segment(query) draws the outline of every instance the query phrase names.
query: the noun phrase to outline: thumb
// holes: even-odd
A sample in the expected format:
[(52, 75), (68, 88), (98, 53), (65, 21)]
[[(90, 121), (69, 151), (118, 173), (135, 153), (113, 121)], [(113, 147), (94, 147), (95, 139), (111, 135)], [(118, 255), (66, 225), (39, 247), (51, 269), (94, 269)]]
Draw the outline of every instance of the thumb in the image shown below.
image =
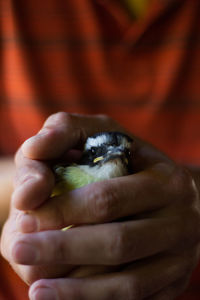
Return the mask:
[(36, 135), (25, 141), (22, 147), (22, 151), (24, 156), (32, 159), (45, 160), (53, 159), (57, 158), (62, 155), (68, 150), (72, 148), (76, 148), (84, 143), (88, 136), (92, 135), (98, 132), (105, 131), (119, 130), (124, 131), (117, 123), (108, 117), (103, 115), (89, 116), (87, 115), (71, 114), (63, 112), (59, 112), (50, 116), (45, 122), (42, 128)]

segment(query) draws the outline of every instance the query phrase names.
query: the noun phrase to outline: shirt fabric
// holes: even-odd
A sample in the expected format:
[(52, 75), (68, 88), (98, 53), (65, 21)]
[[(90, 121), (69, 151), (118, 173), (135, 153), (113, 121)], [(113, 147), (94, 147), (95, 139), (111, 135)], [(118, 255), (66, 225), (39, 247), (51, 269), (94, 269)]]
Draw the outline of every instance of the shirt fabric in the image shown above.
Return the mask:
[[(139, 18), (133, 20), (116, 0), (82, 0), (64, 1), (50, 0), (46, 1), (36, 0), (0, 0), (0, 141), (0, 155), (13, 154), (21, 143), (39, 130), (43, 122), (49, 115), (58, 111), (63, 111), (90, 114), (102, 113), (110, 115), (130, 131), (153, 144), (179, 162), (200, 164), (200, 81), (200, 4), (199, 0), (153, 0), (148, 10)], [(3, 293), (0, 299), (26, 299), (27, 288), (8, 268), (7, 264), (1, 259), (2, 271), (0, 277), (8, 276), (1, 282), (0, 289)], [(198, 274), (198, 269), (191, 284), (182, 300), (194, 300), (200, 297)], [(5, 292), (11, 293), (9, 298)]]
[(130, 15), (134, 16), (138, 18), (142, 16), (147, 8), (150, 1), (151, 0), (121, 0), (122, 5), (127, 8)]

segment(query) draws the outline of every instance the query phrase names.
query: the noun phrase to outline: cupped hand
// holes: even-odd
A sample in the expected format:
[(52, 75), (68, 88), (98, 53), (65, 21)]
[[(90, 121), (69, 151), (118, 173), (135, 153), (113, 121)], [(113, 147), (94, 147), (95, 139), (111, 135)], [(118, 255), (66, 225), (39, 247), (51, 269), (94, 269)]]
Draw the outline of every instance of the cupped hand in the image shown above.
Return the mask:
[[(183, 168), (178, 166), (164, 155), (148, 144), (134, 138), (133, 168), (136, 172), (130, 175), (101, 182), (94, 183), (61, 196), (49, 199), (54, 183), (53, 177), (47, 162), (40, 161), (55, 159), (65, 154), (67, 150), (77, 148), (85, 140), (87, 136), (99, 131), (122, 130), (118, 125), (108, 118), (100, 116), (91, 118), (74, 115), (59, 114), (50, 118), (45, 125), (45, 133), (37, 135), (23, 145), (16, 158), (18, 169), (18, 173), (10, 216), (4, 228), (1, 245), (3, 254), (24, 280), (29, 282), (31, 278), (54, 278), (37, 280), (30, 288), (30, 299), (51, 299), (46, 293), (50, 290), (52, 299), (156, 299), (173, 299), (184, 290), (191, 273), (197, 263), (199, 255), (198, 247), (200, 234), (200, 223), (199, 194), (194, 180), (189, 172)], [(57, 229), (74, 223), (74, 227), (64, 232)], [(80, 265), (84, 267), (72, 271), (69, 267)], [(101, 272), (93, 272), (96, 265), (100, 267)], [(33, 210), (28, 213), (19, 210)], [(77, 278), (81, 274), (86, 278)], [(104, 272), (101, 266), (106, 266)], [(16, 234), (17, 228), (21, 231)]]
[[(14, 185), (14, 191), (12, 199), (9, 217), (2, 230), (1, 243), (1, 252), (9, 261), (13, 268), (23, 280), (29, 284), (40, 278), (48, 278), (64, 276), (72, 270), (75, 275), (74, 266), (61, 264), (53, 265), (52, 264), (35, 266), (24, 266), (16, 263), (12, 260), (10, 261), (7, 255), (13, 241), (16, 236), (21, 237), (18, 224), (22, 211), (26, 212), (38, 208), (44, 203), (48, 203), (54, 186), (54, 176), (51, 167), (58, 159), (76, 160), (80, 155), (80, 150), (88, 136), (100, 131), (118, 130), (123, 131), (123, 129), (115, 122), (106, 116), (102, 115), (94, 116), (83, 116), (75, 114), (69, 114), (61, 112), (50, 116), (44, 124), (40, 132), (25, 142), (17, 152), (15, 157), (16, 169), (16, 175)], [(24, 224), (27, 231), (31, 230), (30, 225)], [(77, 272), (80, 274), (80, 270)]]

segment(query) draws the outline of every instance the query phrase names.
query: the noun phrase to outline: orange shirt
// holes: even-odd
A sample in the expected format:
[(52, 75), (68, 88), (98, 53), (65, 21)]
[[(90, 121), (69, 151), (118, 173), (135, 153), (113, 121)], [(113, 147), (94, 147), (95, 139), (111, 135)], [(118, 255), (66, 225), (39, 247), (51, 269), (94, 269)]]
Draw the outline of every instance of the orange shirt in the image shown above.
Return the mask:
[[(114, 0), (82, 0), (64, 1), (50, 0), (46, 1), (36, 0), (0, 0), (0, 155), (14, 153), (19, 145), (38, 130), (47, 116), (57, 111), (63, 111), (94, 114), (99, 113), (108, 114), (137, 135), (149, 141), (164, 151), (177, 161), (200, 164), (200, 35), (200, 0), (154, 0), (148, 12), (141, 18), (133, 21), (118, 2)], [(19, 300), (27, 299), (20, 295)], [(12, 280), (8, 280), (7, 285), (11, 284)], [(10, 299), (6, 297), (1, 299)]]

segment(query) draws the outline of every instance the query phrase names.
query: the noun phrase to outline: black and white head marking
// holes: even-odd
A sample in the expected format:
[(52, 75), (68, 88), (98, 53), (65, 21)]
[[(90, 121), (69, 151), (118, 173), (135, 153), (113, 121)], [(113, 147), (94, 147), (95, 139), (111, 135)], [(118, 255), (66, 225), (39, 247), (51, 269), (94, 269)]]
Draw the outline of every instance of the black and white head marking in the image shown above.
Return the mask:
[(105, 179), (127, 175), (127, 174), (131, 173), (131, 169), (130, 158), (132, 144), (133, 140), (127, 135), (123, 133), (119, 132), (102, 132), (94, 135), (88, 138), (85, 145), (82, 157), (80, 163), (79, 167), (89, 174), (97, 178)]
[(102, 133), (98, 133), (88, 138), (85, 145), (85, 149), (86, 151), (95, 148), (103, 146), (120, 146), (124, 148), (130, 149), (131, 148), (132, 140), (129, 136), (123, 133), (119, 132), (100, 132)]
[(83, 155), (80, 163), (85, 169), (85, 167), (89, 168), (88, 172), (97, 174), (104, 177), (108, 172), (108, 176), (114, 177), (124, 175), (130, 172), (130, 156), (131, 148), (133, 140), (125, 134), (120, 132), (102, 132), (94, 135), (88, 138), (85, 144)]

